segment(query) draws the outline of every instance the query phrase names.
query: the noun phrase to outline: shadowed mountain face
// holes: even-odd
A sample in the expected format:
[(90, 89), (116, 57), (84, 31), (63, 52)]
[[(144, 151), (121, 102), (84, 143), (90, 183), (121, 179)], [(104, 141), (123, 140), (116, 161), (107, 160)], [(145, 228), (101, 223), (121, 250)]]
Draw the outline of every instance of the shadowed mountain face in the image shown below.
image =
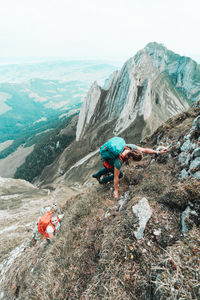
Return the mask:
[[(145, 155), (142, 161), (133, 163), (128, 169), (124, 170), (124, 178), (120, 180), (119, 192), (121, 197), (119, 201), (113, 198), (113, 184), (99, 185), (95, 179), (90, 178), (85, 185), (80, 184), (85, 180), (84, 173), (89, 177), (99, 158), (95, 156), (95, 152), (73, 166), (70, 172), (54, 181), (55, 191), (41, 190), (24, 181), (5, 179), (0, 180), (1, 191), (0, 195), (1, 211), (5, 223), (0, 232), (3, 242), (8, 247), (3, 247), (0, 269), (0, 299), (4, 300), (17, 299), (54, 299), (92, 300), (97, 299), (141, 300), (152, 299), (156, 300), (175, 299), (199, 299), (199, 263), (200, 253), (199, 242), (200, 198), (200, 147), (199, 143), (200, 127), (200, 103), (198, 102), (189, 109), (171, 118), (160, 126), (153, 134), (144, 140), (142, 146), (154, 148), (162, 144), (168, 147), (168, 153), (158, 157)], [(61, 228), (49, 246), (43, 241), (32, 241), (30, 233), (39, 214), (39, 208), (54, 202), (61, 204), (64, 215)], [(79, 144), (78, 153), (85, 152), (87, 148), (85, 144)], [(72, 184), (77, 194), (67, 188), (67, 184)], [(144, 226), (145, 212), (148, 212), (148, 220)], [(147, 205), (140, 211), (138, 206), (142, 203)], [(5, 224), (10, 228), (12, 234), (8, 235)], [(18, 245), (14, 253), (7, 253)], [(27, 238), (27, 244), (20, 244)], [(13, 229), (18, 224), (17, 231)]]

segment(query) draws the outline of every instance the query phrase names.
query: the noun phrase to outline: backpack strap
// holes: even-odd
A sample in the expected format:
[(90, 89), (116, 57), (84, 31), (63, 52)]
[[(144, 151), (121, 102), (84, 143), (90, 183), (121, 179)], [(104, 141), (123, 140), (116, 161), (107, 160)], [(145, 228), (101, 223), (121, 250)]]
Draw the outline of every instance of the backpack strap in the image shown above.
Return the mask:
[(104, 161), (103, 163), (104, 167), (108, 169), (112, 169), (114, 167), (107, 162), (108, 161)]
[[(125, 158), (124, 155), (122, 155), (123, 152), (118, 156), (119, 158), (122, 162), (123, 164), (125, 162)], [(131, 149), (129, 148), (131, 147), (125, 146), (123, 150), (123, 151), (127, 149)]]
[(121, 153), (118, 157), (122, 162), (123, 164), (125, 162), (125, 158)]

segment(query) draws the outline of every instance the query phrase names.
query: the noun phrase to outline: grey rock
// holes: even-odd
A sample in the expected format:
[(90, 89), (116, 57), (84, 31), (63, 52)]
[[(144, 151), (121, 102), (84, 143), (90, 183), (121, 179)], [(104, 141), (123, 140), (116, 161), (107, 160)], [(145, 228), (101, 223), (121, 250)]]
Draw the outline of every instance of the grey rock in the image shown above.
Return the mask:
[(142, 198), (136, 205), (132, 207), (132, 211), (134, 215), (135, 214), (139, 220), (138, 222), (138, 226), (139, 226), (137, 230), (135, 232), (134, 230), (134, 234), (137, 240), (143, 238), (144, 231), (147, 223), (152, 214), (152, 212), (147, 199), (146, 198)]
[[(162, 163), (167, 163), (169, 160), (169, 154), (167, 151), (166, 153), (159, 155), (158, 154), (157, 161), (157, 162)], [(162, 146), (158, 146), (156, 149), (156, 151), (160, 151), (164, 149), (166, 147)]]
[(187, 171), (184, 169), (183, 169), (179, 175), (179, 178), (180, 180), (185, 179), (189, 176)]
[(200, 157), (196, 157), (192, 162), (191, 160), (189, 171), (192, 173), (194, 173), (193, 170), (198, 171), (200, 170)]
[(189, 166), (190, 160), (191, 160), (191, 156), (192, 155), (188, 154), (185, 161), (185, 166)]
[(183, 233), (187, 233), (193, 226), (194, 221), (192, 217), (193, 216), (197, 216), (198, 218), (198, 213), (194, 210), (191, 209), (190, 206), (187, 206), (187, 207), (183, 212), (181, 216), (181, 221), (182, 231)]
[(183, 140), (184, 139), (185, 140), (189, 140), (191, 136), (189, 133), (188, 135), (184, 136)]
[(187, 233), (191, 227), (189, 223), (189, 219), (190, 213), (191, 210), (189, 206), (188, 206), (182, 214), (181, 217), (181, 221), (182, 231), (183, 233)]
[(185, 162), (187, 158), (187, 154), (185, 152), (181, 152), (178, 157), (178, 160), (179, 164), (184, 165), (185, 165)]
[(184, 152), (188, 152), (192, 147), (190, 140), (187, 140), (186, 143), (185, 141), (181, 147), (181, 151)]
[(195, 118), (192, 124), (192, 126), (190, 130), (190, 132), (196, 131), (200, 131), (200, 114), (199, 116)]
[(191, 146), (191, 149), (195, 150), (197, 148), (197, 144), (195, 143), (194, 142)]
[(198, 171), (196, 172), (190, 175), (193, 177), (199, 180), (200, 180), (200, 171)]
[(195, 157), (200, 157), (200, 147), (199, 147), (195, 149), (192, 154), (192, 157), (197, 158)]
[(124, 193), (125, 194), (121, 196), (119, 202), (118, 200), (119, 207), (119, 211), (121, 211), (122, 207), (126, 204), (129, 198), (130, 192), (131, 191), (128, 191)]

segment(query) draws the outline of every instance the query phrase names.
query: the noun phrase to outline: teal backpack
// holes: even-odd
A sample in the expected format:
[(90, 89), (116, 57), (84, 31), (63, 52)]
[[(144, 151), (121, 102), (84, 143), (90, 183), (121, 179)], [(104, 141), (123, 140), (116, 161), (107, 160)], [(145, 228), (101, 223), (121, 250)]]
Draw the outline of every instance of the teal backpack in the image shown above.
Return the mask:
[(114, 137), (109, 140), (103, 145), (100, 148), (100, 154), (103, 160), (108, 160), (112, 159), (113, 160), (117, 158), (123, 150), (125, 148), (126, 144), (125, 140), (123, 138), (119, 137)]

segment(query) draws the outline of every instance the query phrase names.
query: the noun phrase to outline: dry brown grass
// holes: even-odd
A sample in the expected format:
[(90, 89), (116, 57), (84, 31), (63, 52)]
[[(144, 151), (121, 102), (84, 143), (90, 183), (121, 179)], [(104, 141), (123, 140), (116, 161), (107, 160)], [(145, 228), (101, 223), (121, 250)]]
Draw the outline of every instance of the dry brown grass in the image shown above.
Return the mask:
[(183, 241), (179, 241), (170, 247), (168, 247), (160, 257), (158, 262), (152, 268), (155, 274), (155, 280), (151, 282), (153, 282), (156, 288), (155, 293), (155, 299), (159, 299), (161, 300), (168, 299), (172, 300), (179, 299), (200, 299), (200, 250), (199, 229), (195, 227), (190, 231), (190, 235), (186, 237)]
[[(6, 275), (3, 288), (5, 300), (15, 299), (52, 300), (64, 299), (69, 300), (152, 300), (199, 299), (200, 295), (199, 279), (200, 257), (199, 230), (197, 220), (192, 220), (193, 228), (185, 237), (182, 232), (180, 218), (182, 212), (190, 201), (198, 212), (200, 196), (199, 181), (190, 179), (184, 182), (179, 182), (177, 176), (179, 169), (177, 165), (177, 152), (167, 164), (159, 164), (157, 160), (151, 164), (148, 156), (137, 167), (126, 170), (124, 179), (120, 183), (120, 194), (128, 190), (130, 194), (128, 201), (121, 211), (113, 213), (108, 219), (104, 218), (105, 212), (117, 203), (112, 197), (112, 184), (94, 186), (86, 192), (78, 195), (68, 200), (63, 208), (65, 214), (61, 229), (49, 247), (44, 241), (27, 248), (23, 254), (15, 260), (15, 263)], [(137, 220), (132, 213), (132, 207), (143, 197), (147, 197), (152, 210), (152, 215), (146, 227), (143, 240), (135, 240), (134, 233), (137, 226)], [(189, 127), (184, 115), (183, 119), (176, 118), (170, 122), (175, 125), (185, 121), (186, 133)], [(154, 234), (154, 230), (160, 230), (159, 236)], [(166, 127), (169, 135), (171, 129)]]

